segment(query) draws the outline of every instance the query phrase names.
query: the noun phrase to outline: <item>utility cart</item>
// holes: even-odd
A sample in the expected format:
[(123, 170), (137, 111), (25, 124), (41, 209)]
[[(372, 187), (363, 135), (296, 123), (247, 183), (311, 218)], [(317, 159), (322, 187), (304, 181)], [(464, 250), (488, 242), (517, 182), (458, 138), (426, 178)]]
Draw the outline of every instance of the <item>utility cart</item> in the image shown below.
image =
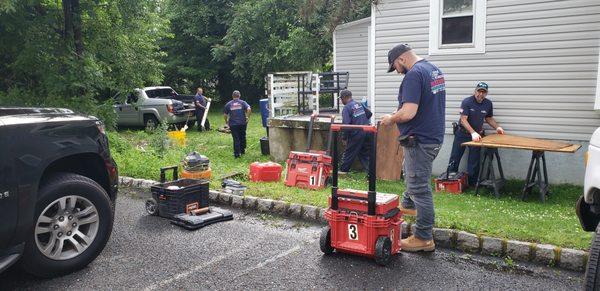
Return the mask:
[[(333, 133), (333, 159), (332, 194), (329, 200), (329, 206), (324, 215), (329, 224), (322, 230), (320, 238), (320, 247), (322, 252), (327, 255), (336, 251), (374, 258), (379, 265), (387, 265), (400, 250), (402, 215), (399, 209), (399, 199), (396, 194), (376, 193), (376, 142), (377, 126), (366, 126), (334, 124), (332, 128)], [(361, 130), (373, 135), (373, 146), (370, 158), (368, 181), (368, 191), (362, 191), (351, 189), (338, 189), (338, 145), (337, 136), (341, 130)]]

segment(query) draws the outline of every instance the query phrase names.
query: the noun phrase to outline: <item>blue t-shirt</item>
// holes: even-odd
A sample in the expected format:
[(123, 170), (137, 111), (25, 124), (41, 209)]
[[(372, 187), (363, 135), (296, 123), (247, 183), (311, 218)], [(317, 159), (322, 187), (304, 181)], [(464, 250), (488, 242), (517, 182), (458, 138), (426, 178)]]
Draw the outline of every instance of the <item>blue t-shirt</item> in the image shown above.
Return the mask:
[(246, 116), (245, 114), (249, 107), (250, 108), (249, 104), (244, 101), (240, 99), (235, 99), (230, 101), (225, 105), (224, 110), (224, 114), (229, 115), (229, 126), (240, 125), (246, 125)]
[(484, 99), (481, 104), (477, 102), (475, 96), (471, 96), (466, 98), (462, 101), (460, 110), (460, 114), (467, 117), (467, 121), (476, 132), (481, 133), (485, 119), (485, 118), (493, 116), (493, 103), (488, 99)]
[[(366, 117), (366, 113), (364, 108), (362, 104), (352, 100), (346, 104), (343, 108), (342, 113), (342, 124), (361, 125), (370, 125), (370, 120)], [(348, 139), (358, 131), (354, 130), (352, 131), (343, 131), (343, 136)]]
[(200, 105), (205, 106), (207, 105), (207, 101), (206, 97), (202, 95), (196, 94), (194, 98), (194, 100), (200, 104)]
[(415, 135), (419, 143), (426, 144), (442, 144), (445, 130), (445, 108), (446, 96), (444, 75), (441, 70), (426, 60), (420, 60), (407, 72), (401, 84), (398, 97), (399, 105), (399, 109), (406, 103), (414, 103), (419, 105), (417, 112), (413, 119), (405, 123), (398, 123), (398, 127), (401, 135)]

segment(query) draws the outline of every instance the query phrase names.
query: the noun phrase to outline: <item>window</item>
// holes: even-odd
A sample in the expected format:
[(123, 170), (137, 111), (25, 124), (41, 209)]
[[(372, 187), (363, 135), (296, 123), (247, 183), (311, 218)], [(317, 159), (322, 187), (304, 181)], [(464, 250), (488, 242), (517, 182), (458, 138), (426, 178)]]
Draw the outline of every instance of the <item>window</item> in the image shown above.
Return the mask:
[(486, 13), (486, 0), (430, 0), (430, 19), (429, 52), (430, 55), (482, 53), (485, 53), (485, 35)]

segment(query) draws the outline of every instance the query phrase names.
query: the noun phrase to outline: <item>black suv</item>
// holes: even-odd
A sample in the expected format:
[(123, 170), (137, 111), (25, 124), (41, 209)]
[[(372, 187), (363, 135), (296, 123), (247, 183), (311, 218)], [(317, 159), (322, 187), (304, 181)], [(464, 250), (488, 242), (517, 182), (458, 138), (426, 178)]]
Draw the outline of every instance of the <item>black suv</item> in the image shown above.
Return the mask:
[(95, 118), (78, 115), (65, 109), (15, 108), (0, 108), (0, 273), (16, 262), (26, 271), (37, 276), (48, 277), (62, 275), (83, 268), (97, 257), (103, 249), (111, 234), (114, 217), (114, 205), (118, 188), (118, 174), (117, 167), (109, 152), (108, 140), (102, 122)]

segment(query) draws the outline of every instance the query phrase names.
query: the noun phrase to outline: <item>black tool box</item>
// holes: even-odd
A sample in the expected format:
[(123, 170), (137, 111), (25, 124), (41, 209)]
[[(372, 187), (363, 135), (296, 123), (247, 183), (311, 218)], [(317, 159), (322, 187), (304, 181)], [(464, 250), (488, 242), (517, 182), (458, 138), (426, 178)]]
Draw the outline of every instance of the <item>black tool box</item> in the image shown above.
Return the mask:
[[(179, 213), (188, 214), (194, 210), (208, 207), (209, 203), (209, 180), (187, 179), (178, 179), (177, 166), (160, 168), (161, 183), (151, 187), (152, 198), (146, 200), (146, 210), (149, 214), (167, 218), (172, 218)], [(166, 182), (165, 172), (169, 170), (173, 170), (173, 181)]]
[(210, 207), (208, 213), (197, 215), (182, 213), (175, 215), (171, 221), (172, 224), (177, 225), (189, 230), (195, 230), (206, 226), (214, 223), (226, 221), (233, 220), (233, 215), (230, 211), (214, 207)]

